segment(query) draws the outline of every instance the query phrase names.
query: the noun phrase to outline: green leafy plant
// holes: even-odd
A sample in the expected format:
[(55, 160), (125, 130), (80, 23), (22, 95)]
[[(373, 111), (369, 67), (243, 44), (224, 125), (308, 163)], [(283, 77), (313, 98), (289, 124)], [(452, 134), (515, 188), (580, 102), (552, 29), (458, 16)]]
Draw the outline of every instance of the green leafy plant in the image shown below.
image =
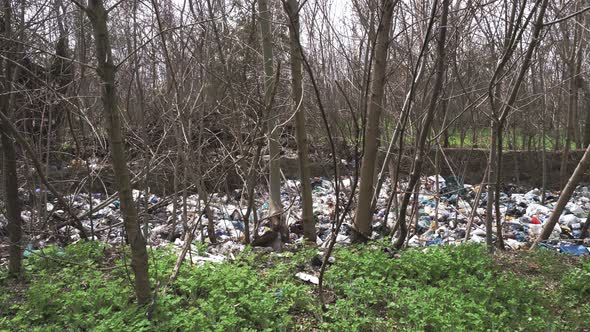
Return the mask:
[[(386, 243), (336, 248), (336, 262), (327, 269), (325, 284), (329, 296), (324, 311), (320, 306), (315, 288), (294, 277), (298, 271), (310, 272), (312, 259), (317, 253), (317, 249), (302, 249), (296, 253), (266, 254), (248, 249), (233, 262), (198, 264), (185, 263), (175, 283), (163, 294), (160, 289), (149, 320), (145, 309), (134, 304), (132, 283), (129, 279), (128, 251), (93, 242), (72, 245), (66, 248), (50, 247), (34, 253), (25, 260), (26, 281), (18, 282), (8, 278), (5, 270), (0, 271), (0, 330), (62, 331), (67, 330), (111, 331), (116, 330), (151, 331), (285, 331), (289, 330), (364, 331), (482, 331), (546, 331), (579, 330), (590, 326), (590, 263), (543, 251), (493, 257), (487, 254), (485, 247), (477, 245), (447, 246), (405, 250), (394, 256), (385, 249)], [(168, 278), (176, 259), (176, 251), (170, 247), (150, 251), (151, 277), (161, 285)]]

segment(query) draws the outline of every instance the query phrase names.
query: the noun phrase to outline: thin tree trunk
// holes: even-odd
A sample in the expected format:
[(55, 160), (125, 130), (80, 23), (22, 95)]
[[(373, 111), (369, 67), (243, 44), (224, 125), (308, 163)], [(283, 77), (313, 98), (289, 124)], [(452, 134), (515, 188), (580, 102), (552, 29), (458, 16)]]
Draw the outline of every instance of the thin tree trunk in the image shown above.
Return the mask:
[(399, 163), (399, 158), (398, 160), (394, 159), (390, 159), (389, 164), (389, 172), (391, 192), (386, 206), (386, 210), (384, 216), (384, 224), (386, 225), (389, 218), (389, 212), (390, 214), (393, 207), (396, 211), (395, 217), (397, 220), (397, 198), (396, 187), (397, 179), (396, 164)]
[(205, 204), (204, 209), (208, 219), (207, 228), (207, 232), (210, 243), (214, 244), (218, 242), (217, 241), (215, 232), (214, 217), (212, 209), (210, 207), (209, 196), (204, 183), (203, 179), (199, 175), (199, 179), (197, 179), (197, 187), (199, 198), (203, 200)]
[(469, 240), (472, 226), (475, 217), (477, 213), (477, 208), (479, 204), (480, 199), (484, 189), (484, 185), (487, 180), (489, 177), (489, 163), (488, 166), (485, 171), (477, 191), (476, 194), (471, 210), (470, 216), (466, 227), (466, 232), (464, 240), (465, 242)]
[(96, 50), (96, 57), (98, 62), (97, 71), (101, 81), (101, 98), (106, 120), (106, 124), (110, 143), (111, 155), (115, 177), (118, 188), (125, 229), (132, 253), (131, 263), (135, 278), (134, 284), (135, 292), (139, 304), (146, 304), (150, 302), (150, 287), (148, 257), (145, 238), (141, 234), (138, 214), (133, 201), (132, 191), (125, 153), (125, 140), (122, 132), (115, 80), (116, 69), (113, 62), (109, 33), (107, 26), (108, 15), (102, 0), (89, 0), (88, 5), (85, 9), (92, 25)]
[(258, 165), (263, 144), (261, 143), (256, 143), (257, 145), (255, 153), (248, 171), (246, 180), (247, 200), (247, 208), (246, 213), (244, 216), (244, 229), (245, 243), (250, 245), (251, 238), (250, 219), (251, 213), (254, 218), (256, 213), (255, 206), (255, 193), (254, 189), (255, 183), (255, 166)]
[[(439, 183), (440, 167), (440, 149), (436, 149), (434, 165), (435, 167), (435, 207), (434, 218), (433, 223), (431, 229), (435, 230), (438, 229), (439, 225), (438, 220), (438, 215), (440, 200), (440, 187)], [(444, 122), (443, 125), (444, 127)]]
[(560, 185), (562, 188), (567, 180), (568, 172), (567, 168), (572, 142), (576, 143), (576, 129), (577, 125), (576, 121), (577, 103), (577, 63), (581, 56), (581, 44), (579, 54), (577, 51), (580, 38), (580, 29), (581, 25), (576, 25), (573, 37), (573, 41), (570, 40), (567, 25), (561, 24), (562, 32), (566, 50), (561, 53), (564, 63), (564, 78), (567, 74), (568, 86), (568, 95), (565, 144), (563, 150), (562, 160), (560, 170)]
[(302, 98), (303, 94), (302, 65), (301, 52), (298, 40), (299, 32), (300, 28), (299, 23), (299, 5), (298, 0), (287, 0), (286, 10), (290, 20), (289, 28), (290, 34), (290, 47), (292, 82), (292, 90), (294, 102), (296, 135), (299, 172), (301, 184), (302, 215), (303, 231), (305, 239), (314, 243), (316, 242), (316, 235), (315, 222), (313, 216), (313, 210), (312, 193), (310, 180), (311, 174), (308, 152), (305, 113), (302, 106), (303, 102)]
[(382, 0), (381, 5), (382, 10), (376, 37), (375, 54), (373, 69), (373, 77), (370, 100), (367, 112), (367, 120), (364, 147), (364, 152), (361, 164), (359, 194), (354, 223), (353, 241), (357, 242), (361, 241), (365, 241), (370, 237), (373, 212), (371, 208), (373, 196), (373, 182), (377, 157), (377, 140), (379, 136), (379, 124), (381, 115), (386, 77), (387, 58), (389, 42), (389, 38), (392, 22), (394, 4), (394, 0)]
[[(280, 175), (280, 145), (276, 118), (276, 114), (273, 114), (272, 107), (269, 107), (267, 116), (267, 130), (269, 150), (269, 214), (271, 216), (271, 227), (278, 235), (274, 246), (277, 250), (283, 243), (288, 241), (288, 229), (284, 223), (282, 213), (282, 207), (280, 191), (281, 180)], [(258, 0), (258, 8), (260, 19), (260, 29), (261, 33), (264, 68), (265, 104), (268, 107), (271, 103), (274, 87), (277, 83), (273, 81), (273, 55), (271, 29), (271, 15), (268, 6), (268, 0)]]
[[(494, 144), (496, 144), (498, 156), (494, 161), (494, 154), (490, 153), (490, 164), (497, 163), (497, 176), (495, 185), (497, 194), (495, 198), (499, 200), (499, 192), (497, 188), (500, 186), (500, 180), (502, 152), (502, 128), (506, 121), (507, 117), (515, 102), (521, 85), (528, 70), (534, 52), (539, 42), (540, 33), (543, 27), (543, 22), (546, 9), (548, 4), (548, 0), (538, 0), (535, 4), (535, 12), (538, 5), (540, 5), (538, 14), (534, 22), (532, 37), (523, 60), (522, 65), (511, 89), (506, 103), (502, 106), (499, 118), (492, 120), (492, 150), (494, 150)], [(494, 78), (502, 73), (507, 62), (514, 51), (513, 47), (505, 53), (502, 61), (497, 68), (491, 83), (495, 82)], [(500, 216), (497, 215), (497, 220), (498, 244), (503, 245)], [(491, 231), (491, 220), (488, 222), (491, 217), (491, 208), (489, 200), (488, 203), (488, 215), (486, 219), (486, 226), (487, 232)], [(491, 93), (494, 86), (490, 85), (490, 102), (492, 106), (492, 110), (494, 110), (494, 95)], [(491, 246), (491, 234), (488, 232), (486, 242), (489, 249), (494, 250)], [(522, 35), (522, 31), (517, 33), (515, 30), (514, 42), (518, 41)], [(528, 14), (526, 21), (533, 17), (534, 11)], [(497, 214), (499, 214), (499, 202), (496, 202), (496, 208)], [(497, 131), (497, 136), (494, 140), (494, 126)], [(499, 90), (500, 85), (498, 81), (496, 87)], [(493, 199), (490, 194), (488, 200)], [(493, 192), (490, 187), (489, 193)]]
[(588, 231), (590, 227), (590, 211), (587, 216), (586, 220), (581, 230), (580, 235), (580, 239), (585, 239), (587, 236), (588, 238)]
[[(543, 93), (541, 104), (542, 109), (541, 126), (541, 135), (542, 171), (542, 187), (541, 204), (545, 204), (547, 185), (547, 171), (546, 148), (546, 123), (545, 119), (547, 112), (547, 95), (545, 92), (545, 83), (544, 76), (542, 72), (542, 65), (539, 61), (539, 70), (537, 71), (539, 76), (540, 91), (534, 91), (536, 95), (536, 93)], [(534, 74), (533, 77), (533, 89), (535, 90), (536, 85), (534, 84), (535, 80)]]
[[(580, 122), (578, 114), (579, 102), (579, 85), (581, 70), (584, 52), (584, 48), (580, 45), (577, 52), (576, 57), (576, 62), (574, 72), (574, 76), (572, 77), (573, 93), (573, 107), (574, 105), (573, 113), (574, 117), (573, 126), (573, 132), (575, 140), (576, 149), (583, 149), (582, 140), (582, 135), (580, 131)], [(578, 24), (578, 30), (580, 27)]]
[(504, 244), (502, 230), (502, 216), (500, 210), (500, 194), (502, 161), (503, 155), (502, 153), (503, 151), (502, 129), (503, 127), (501, 123), (497, 125), (496, 131), (497, 131), (496, 135), (497, 145), (496, 147), (497, 151), (496, 170), (495, 197), (495, 206), (496, 220), (497, 246), (500, 250), (504, 250)]
[(560, 171), (560, 186), (564, 186), (567, 180), (567, 176), (568, 172), (567, 168), (570, 150), (573, 137), (574, 123), (575, 102), (576, 102), (574, 90), (575, 90), (574, 84), (575, 84), (574, 74), (575, 74), (574, 66), (575, 65), (571, 64), (569, 74), (570, 72), (569, 93), (567, 113), (566, 133), (566, 137), (562, 155)]
[[(18, 278), (21, 276), (22, 268), (22, 230), (21, 205), (18, 196), (18, 183), (16, 157), (15, 144), (15, 140), (9, 136), (10, 130), (7, 123), (14, 98), (14, 94), (5, 93), (10, 90), (12, 75), (11, 64), (6, 60), (0, 60), (0, 112), (4, 115), (0, 123), (0, 132), (2, 147), (2, 165), (3, 187), (7, 221), (8, 221), (7, 229), (9, 237), (9, 260), (8, 269), (11, 276)], [(4, 26), (0, 27), (0, 31), (6, 36), (6, 40), (10, 40), (11, 36), (11, 16), (12, 12), (9, 0), (4, 0), (3, 4), (4, 20), (3, 19)], [(5, 52), (7, 43), (2, 45), (1, 50)]]
[(535, 243), (534, 248), (539, 242), (547, 240), (551, 234), (561, 215), (573, 193), (578, 183), (579, 183), (583, 176), (590, 166), (590, 144), (586, 149), (586, 150), (582, 158), (578, 164), (574, 172), (569, 179), (563, 190), (561, 192), (556, 205), (552, 212), (550, 217), (543, 227), (542, 231)]
[(490, 148), (488, 163), (488, 167), (489, 171), (488, 174), (486, 214), (486, 244), (490, 252), (494, 251), (493, 250), (492, 229), (493, 221), (493, 206), (495, 193), (495, 189), (492, 183), (496, 169), (496, 149), (497, 143), (496, 134), (497, 132), (496, 127), (497, 125), (494, 120), (491, 120), (492, 123), (490, 127), (491, 131)]
[[(178, 221), (178, 193), (180, 192), (179, 188), (178, 179), (178, 168), (180, 164), (180, 155), (178, 152), (176, 155), (175, 162), (173, 166), (173, 190), (174, 192), (172, 196), (173, 202), (172, 214), (171, 219), (172, 217), (171, 231), (168, 237), (168, 241), (174, 241), (175, 237), (176, 228)], [(185, 225), (183, 225), (183, 234), (181, 234), (181, 238), (185, 232), (189, 232)]]
[(585, 95), (586, 103), (586, 108), (585, 113), (586, 115), (584, 127), (584, 146), (586, 146), (590, 145), (590, 88), (586, 87)]
[[(2, 131), (1, 135), (3, 156), (3, 173), (4, 197), (6, 204), (6, 216), (8, 220), (7, 228), (9, 236), (9, 274), (15, 277), (20, 277), (22, 264), (21, 262), (22, 252), (22, 230), (21, 207), (18, 195), (18, 182), (16, 164), (15, 142), (9, 135), (2, 124)], [(9, 99), (5, 97), (1, 99)], [(1, 112), (5, 112), (4, 108)]]
[[(435, 70), (435, 81), (433, 86), (433, 90), (428, 109), (419, 132), (413, 165), (408, 187), (409, 188), (416, 186), (420, 178), (424, 158), (426, 141), (435, 113), (440, 94), (442, 95), (445, 67), (445, 48), (449, 0), (443, 0), (442, 5), (442, 10), (437, 47)], [(412, 193), (405, 192), (400, 208), (400, 216), (398, 222), (400, 229), (400, 234), (394, 245), (398, 249), (402, 247), (405, 241), (407, 234), (407, 229), (405, 219), (407, 207)], [(434, 1), (431, 16), (434, 17), (438, 5), (438, 1)]]

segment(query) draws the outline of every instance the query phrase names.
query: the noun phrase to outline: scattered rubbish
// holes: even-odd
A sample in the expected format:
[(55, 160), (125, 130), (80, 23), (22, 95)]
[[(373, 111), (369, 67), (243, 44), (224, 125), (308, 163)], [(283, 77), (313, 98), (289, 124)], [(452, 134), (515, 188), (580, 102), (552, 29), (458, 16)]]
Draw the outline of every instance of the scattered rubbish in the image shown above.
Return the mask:
[(297, 272), (295, 276), (296, 277), (306, 282), (307, 282), (311, 283), (315, 285), (319, 284), (319, 278), (315, 276), (305, 273), (301, 272)]
[[(204, 199), (195, 194), (190, 194), (186, 197), (179, 196), (175, 203), (172, 197), (162, 197), (140, 190), (132, 190), (150, 244), (154, 246), (171, 245), (178, 250), (184, 246), (185, 231), (193, 230), (193, 246), (200, 242), (207, 244), (207, 254), (192, 255), (193, 262), (217, 262), (234, 257), (243, 250), (246, 230), (245, 216), (248, 212), (248, 202), (243, 200), (241, 191), (211, 194)], [(428, 176), (423, 178), (416, 201), (408, 205), (407, 218), (409, 225), (407, 246), (414, 247), (453, 245), (466, 242), (486, 243), (486, 189), (467, 184), (459, 177)], [(542, 192), (538, 189), (527, 190), (515, 185), (504, 185), (500, 197), (500, 222), (506, 248), (512, 250), (529, 248), (538, 236), (549, 218), (559, 196), (557, 192), (545, 192), (545, 204), (541, 200)], [(85, 230), (94, 230), (96, 240), (118, 245), (126, 242), (119, 200), (103, 193), (80, 193), (65, 197), (79, 217)], [(551, 244), (540, 244), (548, 249), (576, 255), (589, 255), (590, 242), (577, 241), (585, 224), (590, 207), (590, 190), (587, 185), (579, 185), (548, 239)], [(336, 208), (335, 185), (332, 179), (317, 177), (312, 179), (313, 212), (316, 225), (318, 248), (325, 248), (333, 237), (333, 225)], [(284, 216), (290, 230), (289, 239), (298, 245), (304, 242), (300, 183), (296, 180), (287, 180), (283, 182), (281, 198), (285, 211)], [(391, 238), (400, 208), (394, 205), (387, 214), (391, 184), (387, 178), (376, 202), (371, 239)], [(261, 186), (256, 192), (254, 208), (248, 215), (249, 234), (265, 235), (269, 230), (269, 206), (268, 195)], [(27, 258), (36, 250), (53, 243), (62, 245), (80, 240), (80, 232), (75, 227), (62, 225), (53, 236), (35, 237), (22, 253)], [(62, 220), (67, 217), (55, 199), (50, 197), (40, 212), (26, 208), (20, 213), (25, 224), (48, 213)], [(335, 238), (338, 245), (350, 244), (354, 210), (343, 215), (340, 207), (339, 212), (344, 223)], [(341, 183), (341, 207), (346, 206), (347, 192), (351, 191), (353, 178), (343, 177)], [(6, 219), (0, 214), (0, 236), (6, 236)], [(218, 244), (211, 244), (208, 232), (212, 222)], [(494, 222), (493, 233), (496, 242), (496, 212), (494, 208), (492, 215)], [(313, 266), (321, 265), (322, 257), (318, 256)], [(483, 189), (480, 200), (476, 201), (476, 192)]]
[(225, 257), (223, 256), (212, 255), (207, 253), (206, 252), (204, 256), (194, 255), (192, 257), (192, 263), (195, 264), (201, 264), (205, 262), (218, 263), (222, 263), (225, 259)]
[(24, 251), (23, 252), (23, 257), (27, 258), (34, 254), (37, 251), (33, 249), (33, 245), (32, 243), (28, 243)]
[(569, 254), (577, 256), (586, 255), (590, 255), (590, 253), (587, 248), (582, 245), (570, 245), (560, 244), (560, 251), (563, 253)]
[(431, 246), (437, 246), (442, 244), (443, 243), (442, 239), (437, 237), (438, 238), (436, 238), (432, 240), (427, 242), (426, 245)]

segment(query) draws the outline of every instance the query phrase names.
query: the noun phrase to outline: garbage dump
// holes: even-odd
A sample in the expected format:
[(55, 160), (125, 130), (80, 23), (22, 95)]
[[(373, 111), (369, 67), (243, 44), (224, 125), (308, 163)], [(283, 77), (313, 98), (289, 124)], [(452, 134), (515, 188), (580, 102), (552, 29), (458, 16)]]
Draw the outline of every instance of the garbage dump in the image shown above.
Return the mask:
[[(178, 248), (184, 245), (183, 232), (187, 230), (194, 230), (194, 244), (201, 242), (208, 243), (207, 224), (213, 222), (218, 244), (210, 246), (208, 255), (199, 255), (194, 261), (221, 261), (243, 250), (247, 202), (238, 190), (232, 192), (211, 194), (206, 201), (193, 194), (184, 198), (161, 197), (135, 189), (133, 195), (136, 201), (144, 232), (151, 246), (165, 246), (173, 243)], [(414, 203), (409, 205), (407, 214), (410, 231), (406, 243), (409, 247), (445, 245), (458, 245), (465, 242), (486, 243), (485, 225), (487, 194), (485, 188), (463, 183), (462, 178), (429, 176), (423, 178)], [(558, 192), (546, 192), (543, 203), (541, 190), (536, 188), (529, 190), (513, 185), (506, 185), (499, 198), (503, 239), (507, 250), (529, 249), (548, 219), (558, 198)], [(89, 234), (93, 233), (95, 240), (113, 244), (125, 243), (125, 233), (118, 199), (97, 193), (87, 194), (81, 193), (64, 197), (70, 202)], [(541, 247), (572, 255), (589, 255), (590, 240), (581, 237), (590, 209), (590, 190), (588, 185), (579, 185), (554, 229), (548, 241), (542, 242)], [(326, 247), (332, 234), (336, 200), (333, 179), (317, 177), (312, 180), (313, 207), (317, 230), (317, 244), (320, 249)], [(46, 211), (22, 210), (23, 223), (28, 224), (42, 212), (52, 217), (59, 226), (57, 232), (36, 234), (27, 239), (27, 248), (29, 252), (53, 243), (66, 244), (80, 240), (79, 230), (65, 223), (56, 222), (69, 218), (64, 211), (56, 208), (57, 204), (49, 195)], [(288, 180), (283, 183), (281, 198), (284, 210), (283, 215), (289, 226), (291, 242), (303, 242), (303, 230), (300, 218), (301, 214), (300, 187), (298, 180)], [(374, 215), (372, 239), (391, 239), (398, 212), (395, 203), (391, 205), (390, 211), (386, 214), (391, 188), (390, 183), (386, 182), (378, 198)], [(249, 214), (251, 233), (261, 235), (268, 230), (265, 219), (268, 214), (268, 195), (260, 190), (255, 197), (255, 211)], [(336, 239), (337, 243), (345, 245), (351, 242), (351, 227), (354, 209), (344, 214), (344, 222)], [(353, 179), (348, 177), (340, 179), (341, 195), (339, 202), (342, 208), (349, 197)], [(0, 216), (0, 236), (6, 236), (6, 221)], [(477, 202), (476, 193), (482, 189), (481, 197)], [(494, 242), (497, 234), (494, 221)], [(491, 216), (496, 219), (495, 210)]]

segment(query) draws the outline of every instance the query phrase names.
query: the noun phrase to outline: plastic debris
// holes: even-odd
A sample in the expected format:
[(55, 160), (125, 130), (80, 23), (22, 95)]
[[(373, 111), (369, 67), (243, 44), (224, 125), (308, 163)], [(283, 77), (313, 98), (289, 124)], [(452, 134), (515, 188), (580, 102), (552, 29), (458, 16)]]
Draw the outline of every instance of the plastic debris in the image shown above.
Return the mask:
[[(241, 190), (225, 193), (213, 193), (204, 199), (193, 193), (174, 202), (172, 197), (162, 197), (148, 191), (134, 190), (133, 194), (151, 245), (158, 246), (172, 245), (177, 251), (184, 246), (185, 232), (194, 228), (193, 247), (198, 241), (207, 244), (207, 254), (193, 255), (193, 259), (200, 262), (230, 259), (244, 249), (246, 224), (243, 219), (247, 212), (248, 202), (243, 200)], [(485, 219), (487, 195), (484, 188), (467, 184), (461, 178), (434, 176), (423, 177), (416, 204), (412, 201), (408, 208), (406, 220), (409, 224), (407, 245), (411, 247), (454, 245), (466, 242), (486, 243)], [(549, 218), (559, 196), (557, 192), (545, 192), (545, 203), (541, 202), (541, 189), (529, 190), (510, 184), (503, 187), (499, 198), (503, 239), (507, 249), (514, 250), (529, 248), (536, 239)], [(104, 193), (80, 193), (64, 197), (72, 204), (73, 210), (77, 211), (84, 228), (95, 230), (95, 240), (113, 244), (125, 243), (125, 235), (119, 200)], [(582, 248), (590, 247), (590, 241), (584, 242), (578, 240), (590, 208), (590, 188), (583, 184), (576, 189), (545, 246), (563, 252), (585, 254)], [(314, 218), (316, 222), (317, 244), (320, 248), (325, 248), (333, 237), (336, 197), (333, 179), (315, 176), (312, 180), (312, 193)], [(290, 230), (289, 239), (295, 243), (303, 243), (302, 203), (300, 199), (300, 183), (296, 180), (289, 179), (283, 183), (281, 198), (285, 210), (283, 215)], [(394, 228), (399, 207), (395, 205), (386, 213), (392, 184), (386, 179), (377, 201), (373, 222), (371, 239), (391, 238), (391, 232)], [(269, 208), (268, 195), (263, 186), (255, 189), (254, 205), (248, 219), (250, 234), (263, 234), (269, 230)], [(343, 177), (341, 183), (340, 218), (344, 218), (341, 229), (335, 237), (338, 245), (350, 244), (354, 210), (342, 215), (343, 209), (355, 178)], [(80, 240), (79, 230), (70, 226), (62, 226), (54, 237), (45, 235), (31, 240), (33, 244), (25, 249), (23, 255), (30, 255), (36, 250), (50, 244), (65, 242), (71, 243)], [(62, 219), (69, 219), (64, 211), (56, 209), (57, 201), (48, 195), (48, 203), (38, 211), (25, 205), (21, 214), (24, 224), (33, 223), (32, 219), (51, 212)], [(212, 245), (209, 241), (208, 227), (212, 222), (218, 244)], [(6, 237), (6, 220), (0, 216), (0, 237)], [(483, 189), (480, 201), (475, 205), (476, 191)], [(467, 240), (467, 226), (472, 217), (473, 221)], [(495, 220), (493, 242), (497, 233)], [(495, 208), (491, 216), (496, 220)], [(405, 184), (401, 183), (397, 188), (404, 188)]]
[(296, 277), (304, 281), (304, 282), (308, 282), (313, 284), (315, 285), (319, 284), (319, 278), (315, 276), (306, 273), (300, 272), (299, 272), (295, 274), (295, 278)]
[(590, 255), (590, 253), (587, 248), (582, 245), (570, 245), (560, 244), (560, 251), (563, 253), (569, 254), (577, 256), (586, 255)]

